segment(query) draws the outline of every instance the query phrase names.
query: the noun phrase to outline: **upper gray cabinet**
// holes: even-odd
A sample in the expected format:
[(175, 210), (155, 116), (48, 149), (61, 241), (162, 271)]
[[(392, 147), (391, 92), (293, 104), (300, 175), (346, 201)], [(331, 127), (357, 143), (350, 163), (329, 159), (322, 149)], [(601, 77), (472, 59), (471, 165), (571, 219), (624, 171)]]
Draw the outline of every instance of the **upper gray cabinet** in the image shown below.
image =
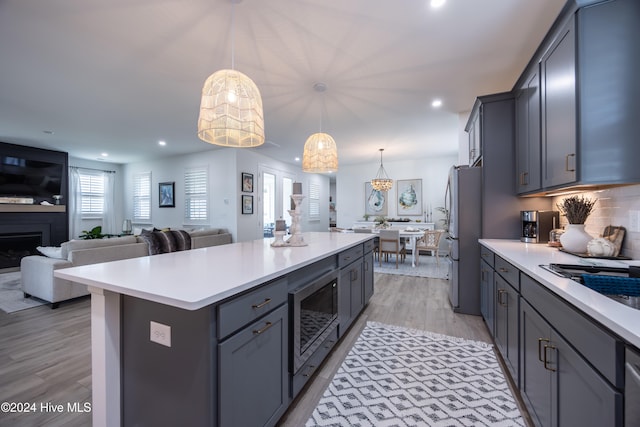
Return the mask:
[(516, 141), (517, 193), (522, 194), (537, 191), (541, 188), (541, 158), (540, 123), (540, 81), (539, 64), (535, 64), (529, 71), (520, 87), (516, 89), (515, 97), (516, 109)]
[(562, 30), (549, 50), (541, 60), (541, 89), (542, 109), (541, 122), (542, 130), (541, 134), (542, 158), (542, 181), (543, 187), (554, 187), (560, 185), (576, 182), (576, 133), (575, 42), (574, 20), (573, 17)]
[(636, 144), (634, 128), (640, 113), (640, 80), (634, 75), (640, 66), (640, 51), (634, 43), (640, 38), (640, 3), (636, 0), (614, 0), (606, 1), (583, 0), (568, 2), (513, 89), (516, 100), (517, 194), (527, 194), (562, 189), (574, 186), (599, 186), (640, 183), (640, 170), (637, 166), (637, 160), (640, 156), (640, 144)]
[(472, 111), (467, 125), (465, 130), (468, 134), (469, 142), (469, 166), (477, 165), (480, 161), (482, 156), (482, 139), (481, 135), (482, 129), (481, 117), (482, 113), (482, 104), (476, 104)]

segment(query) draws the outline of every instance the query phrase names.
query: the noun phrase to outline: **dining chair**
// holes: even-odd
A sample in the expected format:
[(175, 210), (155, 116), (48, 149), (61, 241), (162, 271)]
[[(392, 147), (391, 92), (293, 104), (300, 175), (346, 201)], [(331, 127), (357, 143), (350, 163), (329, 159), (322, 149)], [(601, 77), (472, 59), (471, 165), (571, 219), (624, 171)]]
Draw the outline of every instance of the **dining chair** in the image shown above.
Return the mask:
[(439, 265), (439, 245), (440, 239), (443, 233), (443, 230), (425, 230), (424, 234), (421, 238), (416, 241), (416, 265), (419, 264), (419, 259), (420, 251), (429, 251), (433, 255), (435, 255), (437, 265)]
[(406, 255), (406, 249), (404, 243), (401, 243), (400, 239), (399, 230), (383, 230), (385, 229), (379, 231), (379, 262), (382, 267), (382, 255), (385, 254), (385, 261), (388, 261), (388, 257), (391, 252), (396, 255), (396, 270), (398, 267), (398, 262), (401, 256), (401, 261), (404, 262)]

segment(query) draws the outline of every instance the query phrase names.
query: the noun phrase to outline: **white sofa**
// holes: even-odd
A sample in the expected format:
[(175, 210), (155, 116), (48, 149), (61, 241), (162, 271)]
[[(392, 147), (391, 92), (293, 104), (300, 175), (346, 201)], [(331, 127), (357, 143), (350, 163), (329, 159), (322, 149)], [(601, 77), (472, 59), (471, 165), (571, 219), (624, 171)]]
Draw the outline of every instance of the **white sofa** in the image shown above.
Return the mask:
[[(53, 272), (58, 269), (152, 255), (148, 239), (133, 235), (127, 236), (101, 239), (81, 240), (73, 240), (63, 243), (55, 257), (49, 256), (34, 255), (21, 258), (21, 279), (22, 289), (26, 297), (33, 296), (51, 303), (52, 308), (57, 308), (59, 302), (90, 294), (86, 286), (54, 277)], [(188, 232), (190, 240), (190, 248), (194, 249), (231, 243), (233, 238), (226, 229), (213, 228)]]

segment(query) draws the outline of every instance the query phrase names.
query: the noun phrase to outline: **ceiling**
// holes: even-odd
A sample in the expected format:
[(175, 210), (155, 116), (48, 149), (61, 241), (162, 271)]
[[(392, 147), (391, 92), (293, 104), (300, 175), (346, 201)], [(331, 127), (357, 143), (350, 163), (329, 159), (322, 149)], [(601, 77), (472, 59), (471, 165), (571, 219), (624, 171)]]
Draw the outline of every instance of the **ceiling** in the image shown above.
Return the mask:
[[(0, 141), (67, 151), (74, 157), (95, 160), (105, 151), (109, 162), (125, 163), (219, 148), (204, 143), (195, 135), (202, 84), (213, 71), (232, 66), (251, 77), (260, 89), (263, 100), (267, 144), (254, 149), (267, 156), (292, 163), (301, 154), (306, 138), (321, 129), (336, 138), (341, 165), (379, 161), (379, 148), (385, 148), (384, 161), (457, 153), (458, 113), (470, 110), (476, 96), (510, 90), (566, 0), (448, 0), (442, 8), (433, 9), (423, 0), (0, 0)], [(328, 86), (324, 93), (315, 92), (312, 86), (320, 81)], [(436, 97), (444, 103), (438, 110), (430, 106)]]

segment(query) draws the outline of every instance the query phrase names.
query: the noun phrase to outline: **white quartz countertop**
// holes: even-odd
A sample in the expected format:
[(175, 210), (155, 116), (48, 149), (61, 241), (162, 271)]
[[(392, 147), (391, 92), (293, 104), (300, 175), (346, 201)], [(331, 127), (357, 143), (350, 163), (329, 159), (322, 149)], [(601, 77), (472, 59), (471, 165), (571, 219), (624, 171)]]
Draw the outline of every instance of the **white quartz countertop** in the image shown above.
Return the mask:
[(337, 253), (373, 238), (372, 234), (350, 233), (312, 232), (302, 234), (309, 246), (293, 247), (270, 247), (273, 240), (269, 238), (184, 251), (55, 270), (54, 276), (93, 287), (190, 310), (195, 310), (217, 302)]
[(638, 261), (620, 261), (578, 257), (541, 244), (525, 243), (513, 240), (481, 239), (480, 243), (485, 246), (529, 276), (621, 337), (640, 349), (640, 310), (624, 305), (594, 291), (585, 286), (570, 279), (560, 277), (540, 267), (542, 265), (553, 263), (596, 265), (606, 266), (623, 267), (630, 265), (638, 265)]

